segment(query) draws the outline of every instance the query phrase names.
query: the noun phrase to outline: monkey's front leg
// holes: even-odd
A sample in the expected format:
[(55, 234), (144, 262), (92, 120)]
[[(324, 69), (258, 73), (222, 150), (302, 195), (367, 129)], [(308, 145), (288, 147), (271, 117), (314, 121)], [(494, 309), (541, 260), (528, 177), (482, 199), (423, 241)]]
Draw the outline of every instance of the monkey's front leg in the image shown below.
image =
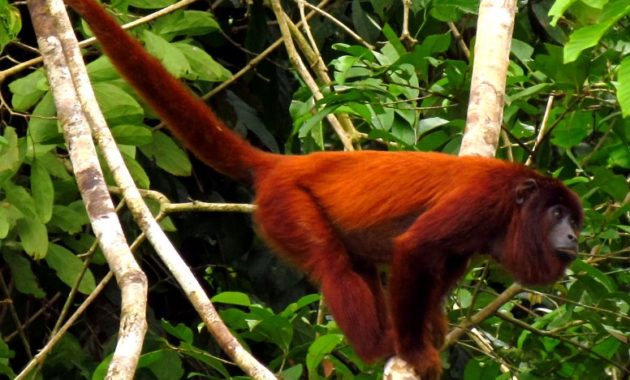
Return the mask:
[(396, 354), (412, 365), (423, 380), (435, 380), (440, 378), (441, 370), (441, 362), (439, 354), (439, 347), (446, 331), (446, 324), (442, 310), (442, 300), (447, 290), (441, 278), (445, 270), (443, 256), (435, 249), (422, 252), (397, 251), (393, 259), (391, 273), (390, 299), (396, 344)]

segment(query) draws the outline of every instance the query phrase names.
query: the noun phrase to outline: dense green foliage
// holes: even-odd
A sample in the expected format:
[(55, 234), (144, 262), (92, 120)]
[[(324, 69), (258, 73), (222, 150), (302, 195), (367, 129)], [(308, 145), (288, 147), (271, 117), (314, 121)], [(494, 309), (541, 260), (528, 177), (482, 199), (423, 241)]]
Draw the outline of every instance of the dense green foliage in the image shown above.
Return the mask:
[[(582, 197), (586, 215), (580, 255), (561, 282), (549, 287), (524, 290), (443, 352), (446, 379), (627, 379), (629, 374), (630, 292), (630, 200), (628, 180), (630, 166), (630, 6), (627, 0), (521, 1), (514, 32), (502, 138), (497, 156), (524, 163), (530, 156), (538, 170), (562, 179)], [(409, 24), (410, 37), (402, 40), (403, 2), (390, 0), (335, 2), (324, 9), (363, 38), (360, 44), (327, 18), (314, 17), (309, 24), (334, 83), (320, 83), (324, 98), (318, 102), (291, 67), (283, 47), (278, 49), (209, 101), (233, 127), (263, 149), (297, 154), (342, 148), (325, 118), (329, 113), (349, 115), (358, 132), (355, 143), (365, 149), (437, 150), (456, 154), (463, 134), (472, 65), (449, 28), (449, 22), (463, 35), (463, 42), (472, 50), (478, 2), (462, 0), (412, 1)], [(14, 376), (47, 340), (72, 287), (79, 292), (71, 307), (92, 291), (108, 269), (91, 230), (69, 163), (43, 68), (17, 71), (1, 83), (0, 179), (0, 375)], [(327, 377), (368, 379), (380, 377), (383, 365), (365, 366), (346, 343), (332, 319), (317, 320), (319, 297), (304, 279), (274, 257), (253, 234), (247, 215), (186, 213), (174, 215), (161, 222), (213, 297), (226, 323), (261, 362), (288, 379)], [(174, 75), (202, 95), (229, 78), (280, 36), (272, 12), (258, 0), (247, 6), (237, 2), (218, 2), (210, 13), (209, 2), (200, 2), (132, 30)], [(163, 192), (173, 203), (193, 200), (249, 202), (251, 192), (194, 161), (160, 128), (154, 114), (143, 105), (96, 48), (86, 48), (88, 67), (100, 105), (138, 186)], [(137, 379), (226, 378), (243, 373), (229, 364), (147, 244), (139, 249), (140, 260), (150, 279), (150, 325)], [(43, 379), (103, 378), (116, 336), (119, 308), (118, 288), (112, 283), (56, 347), (38, 373)], [(448, 318), (454, 328), (479, 312), (513, 281), (494, 263), (478, 260), (447, 301)], [(33, 56), (34, 39), (25, 8), (0, 0), (0, 75)], [(170, 0), (115, 1), (112, 7), (123, 23), (175, 2)], [(138, 229), (124, 210), (120, 212), (130, 242), (138, 236)], [(296, 4), (287, 1), (285, 8), (294, 21), (300, 19)], [(543, 135), (540, 130), (550, 95), (553, 101)], [(85, 27), (76, 19), (76, 31), (88, 36)]]

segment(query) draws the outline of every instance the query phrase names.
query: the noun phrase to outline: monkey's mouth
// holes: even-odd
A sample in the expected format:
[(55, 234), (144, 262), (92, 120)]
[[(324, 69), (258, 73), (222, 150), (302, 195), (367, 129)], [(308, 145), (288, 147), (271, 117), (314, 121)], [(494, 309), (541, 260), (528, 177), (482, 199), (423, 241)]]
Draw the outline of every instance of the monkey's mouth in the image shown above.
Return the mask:
[(559, 258), (563, 261), (568, 262), (572, 261), (576, 259), (578, 255), (578, 251), (576, 247), (559, 247), (561, 248), (556, 248), (555, 251)]

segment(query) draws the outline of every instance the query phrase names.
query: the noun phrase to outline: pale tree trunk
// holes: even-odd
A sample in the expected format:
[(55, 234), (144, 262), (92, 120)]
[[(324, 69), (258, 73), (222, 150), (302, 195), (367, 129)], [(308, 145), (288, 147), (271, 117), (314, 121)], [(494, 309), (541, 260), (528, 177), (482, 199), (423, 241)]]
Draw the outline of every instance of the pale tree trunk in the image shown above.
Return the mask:
[(489, 157), (494, 157), (500, 135), (505, 96), (505, 92), (507, 72), (516, 7), (516, 0), (482, 0), (480, 6), (474, 52), (474, 61), (468, 110), (466, 128), (460, 149), (460, 155), (471, 155)]
[[(64, 51), (64, 36), (73, 31), (64, 31), (52, 15), (54, 11), (46, 0), (29, 0), (28, 5), (57, 110), (58, 117), (61, 122), (74, 173), (93, 229), (109, 266), (114, 273), (121, 292), (121, 313), (118, 340), (106, 378), (111, 379), (132, 379), (139, 359), (146, 330), (147, 282), (146, 276), (135, 260), (127, 243), (106, 186), (88, 125), (82, 112), (78, 96), (72, 81)], [(37, 356), (19, 376), (24, 376), (40, 362)], [(45, 356), (46, 351), (39, 353)]]

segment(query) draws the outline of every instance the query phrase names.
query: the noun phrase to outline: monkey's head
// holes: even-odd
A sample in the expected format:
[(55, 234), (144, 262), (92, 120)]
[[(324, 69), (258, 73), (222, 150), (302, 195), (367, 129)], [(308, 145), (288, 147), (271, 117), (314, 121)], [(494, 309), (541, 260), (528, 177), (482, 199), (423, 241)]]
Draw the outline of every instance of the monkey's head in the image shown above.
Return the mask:
[(578, 196), (557, 180), (538, 176), (520, 180), (514, 191), (514, 210), (499, 260), (519, 282), (530, 285), (551, 283), (561, 278), (567, 266), (578, 256), (578, 240), (583, 221), (583, 212)]

